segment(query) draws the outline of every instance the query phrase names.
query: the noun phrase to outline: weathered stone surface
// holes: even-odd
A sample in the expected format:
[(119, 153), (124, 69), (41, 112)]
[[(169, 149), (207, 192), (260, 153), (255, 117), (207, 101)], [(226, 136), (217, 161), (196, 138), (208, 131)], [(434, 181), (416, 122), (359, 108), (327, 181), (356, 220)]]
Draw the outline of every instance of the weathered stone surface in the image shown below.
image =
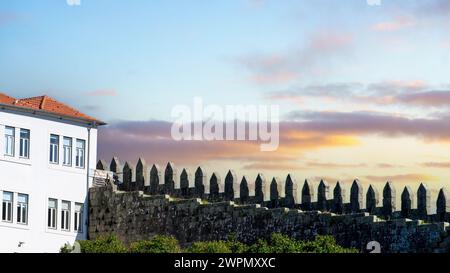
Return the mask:
[(379, 201), (379, 194), (377, 189), (372, 185), (370, 185), (367, 192), (366, 197), (366, 209), (369, 213), (373, 213), (376, 211)]
[(99, 160), (96, 165), (96, 169), (98, 170), (102, 170), (107, 171), (109, 170), (109, 166), (108, 168), (106, 161), (102, 160)]
[(384, 216), (390, 217), (396, 210), (396, 191), (394, 186), (392, 182), (388, 181), (390, 182), (387, 182), (383, 190), (383, 208), (382, 212)]
[(412, 216), (412, 211), (415, 206), (415, 197), (414, 193), (410, 187), (406, 186), (403, 191), (401, 197), (401, 213), (402, 217), (409, 218)]
[(179, 189), (179, 185), (177, 182), (179, 181), (177, 177), (177, 171), (173, 163), (169, 162), (166, 166), (166, 167), (164, 175), (164, 193), (167, 194), (174, 194), (176, 188)]
[(311, 210), (313, 209), (313, 205), (312, 205), (314, 194), (314, 190), (313, 186), (311, 182), (307, 180), (305, 180), (302, 190), (302, 201), (301, 208), (304, 210)]
[(360, 212), (363, 208), (363, 189), (362, 185), (359, 180), (355, 179), (351, 187), (350, 197), (350, 201), (351, 211), (357, 213), (355, 212)]
[(202, 198), (204, 198), (205, 194), (205, 193), (209, 193), (209, 182), (207, 178), (207, 176), (204, 170), (200, 167), (198, 167), (195, 173), (195, 190), (197, 197)]
[(190, 189), (193, 189), (194, 191), (194, 188), (192, 184), (192, 177), (189, 171), (190, 170), (188, 170), (184, 168), (181, 173), (180, 178), (180, 184), (181, 196), (185, 197), (189, 197), (191, 196), (191, 192)]
[(255, 182), (255, 202), (258, 204), (262, 204), (266, 201), (269, 201), (270, 199), (270, 193), (269, 188), (267, 185), (266, 179), (265, 179), (264, 175), (260, 174), (258, 174), (256, 179)]
[(249, 189), (248, 180), (246, 176), (243, 176), (243, 177), (240, 184), (240, 202), (245, 204), (245, 203), (249, 202), (249, 197), (250, 197), (249, 193)]
[(234, 171), (233, 170), (229, 170), (225, 178), (225, 200), (228, 201), (234, 200), (235, 196), (235, 192), (238, 190), (235, 185), (237, 184), (237, 177)]
[(282, 192), (284, 196), (282, 181), (281, 183), (280, 178), (274, 177), (270, 185), (270, 199), (271, 207), (278, 207), (280, 204), (280, 197), (282, 196)]
[(442, 188), (439, 192), (436, 207), (437, 207), (437, 211), (436, 212), (439, 220), (441, 221), (445, 221), (446, 219), (446, 213), (449, 212), (450, 212), (450, 202), (448, 193), (446, 189), (444, 188)]
[(146, 163), (145, 160), (141, 159), (139, 159), (137, 164), (136, 165), (136, 190), (140, 190), (144, 191), (145, 187), (145, 186), (149, 186), (149, 171)]
[(332, 211), (336, 213), (342, 214), (344, 211), (344, 210), (345, 190), (342, 187), (340, 182), (338, 181), (333, 191), (333, 206)]
[(428, 214), (430, 213), (431, 207), (431, 192), (425, 184), (421, 183), (417, 192), (417, 206), (418, 214), (421, 219), (427, 219)]
[(318, 187), (317, 200), (317, 209), (321, 211), (326, 211), (330, 208), (328, 208), (329, 188), (330, 188), (328, 183), (326, 181), (322, 180), (321, 180)]
[(298, 196), (298, 186), (295, 180), (291, 178), (293, 177), (289, 174), (286, 179), (285, 186), (285, 193), (284, 206), (291, 208), (295, 207), (295, 205), (299, 203)]
[(158, 165), (154, 164), (151, 169), (150, 172), (150, 185), (148, 190), (145, 191), (151, 194), (157, 194), (159, 190), (159, 186), (162, 182), (161, 177), (161, 173), (160, 168)]
[[(155, 234), (162, 234), (173, 235), (184, 245), (197, 241), (216, 240), (226, 239), (230, 234), (236, 235), (238, 240), (247, 243), (252, 243), (261, 238), (267, 238), (274, 232), (280, 232), (299, 239), (306, 240), (312, 239), (317, 235), (333, 235), (339, 244), (345, 247), (355, 247), (361, 251), (366, 252), (367, 243), (371, 241), (377, 241), (381, 244), (383, 253), (415, 252), (442, 252), (449, 251), (450, 240), (446, 231), (448, 224), (436, 223), (423, 224), (418, 221), (413, 221), (405, 219), (397, 219), (389, 221), (380, 221), (374, 216), (367, 213), (358, 213), (343, 215), (335, 215), (330, 213), (306, 212), (286, 208), (268, 209), (255, 205), (238, 206), (232, 202), (223, 202), (204, 204), (199, 199), (172, 200), (167, 196), (163, 195), (147, 196), (140, 192), (116, 192), (112, 186), (90, 189), (89, 199), (89, 238), (94, 239), (103, 234), (108, 234), (112, 232), (127, 244), (139, 240), (151, 239)], [(270, 188), (275, 191), (281, 190), (275, 178)]]

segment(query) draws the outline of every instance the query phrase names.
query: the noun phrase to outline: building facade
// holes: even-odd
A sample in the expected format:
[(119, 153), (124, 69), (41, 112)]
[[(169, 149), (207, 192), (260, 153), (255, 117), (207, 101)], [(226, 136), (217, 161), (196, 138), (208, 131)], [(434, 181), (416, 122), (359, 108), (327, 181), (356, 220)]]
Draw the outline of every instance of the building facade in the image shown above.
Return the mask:
[(66, 243), (73, 244), (75, 240), (87, 238), (87, 193), (92, 181), (90, 170), (95, 169), (97, 157), (97, 128), (103, 123), (47, 96), (17, 99), (0, 93), (0, 196), (2, 201), (0, 211), (0, 252), (57, 252)]

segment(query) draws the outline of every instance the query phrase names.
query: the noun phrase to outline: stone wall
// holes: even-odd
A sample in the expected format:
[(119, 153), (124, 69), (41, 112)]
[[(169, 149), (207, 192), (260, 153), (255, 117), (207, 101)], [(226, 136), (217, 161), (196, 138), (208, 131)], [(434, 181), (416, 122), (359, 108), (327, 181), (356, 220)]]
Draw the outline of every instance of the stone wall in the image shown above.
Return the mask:
[(110, 170), (117, 174), (118, 184), (110, 183), (107, 187), (90, 189), (90, 215), (89, 234), (92, 239), (99, 235), (113, 232), (127, 243), (137, 240), (150, 238), (156, 234), (168, 234), (176, 236), (184, 245), (195, 241), (224, 239), (230, 234), (236, 234), (239, 240), (250, 243), (259, 238), (268, 237), (273, 232), (281, 232), (300, 239), (310, 239), (319, 234), (333, 235), (342, 246), (355, 247), (364, 251), (368, 242), (375, 240), (381, 243), (384, 252), (435, 252), (448, 251), (450, 244), (448, 222), (450, 218), (448, 197), (445, 189), (441, 189), (437, 197), (422, 183), (415, 193), (408, 186), (403, 190), (401, 196), (401, 207), (397, 207), (395, 187), (392, 182), (387, 182), (380, 196), (375, 187), (371, 186), (364, 192), (362, 184), (356, 179), (348, 190), (338, 182), (332, 191), (327, 182), (321, 181), (317, 186), (306, 180), (301, 188), (289, 174), (284, 182), (274, 177), (269, 184), (261, 174), (253, 184), (244, 176), (239, 182), (234, 171), (229, 171), (223, 182), (218, 174), (213, 173), (208, 180), (203, 168), (198, 168), (193, 176), (184, 168), (178, 177), (177, 171), (172, 163), (167, 164), (163, 175), (156, 164), (150, 168), (140, 159), (136, 167), (126, 162), (123, 167), (115, 157), (108, 168), (102, 160), (97, 165), (97, 169)]

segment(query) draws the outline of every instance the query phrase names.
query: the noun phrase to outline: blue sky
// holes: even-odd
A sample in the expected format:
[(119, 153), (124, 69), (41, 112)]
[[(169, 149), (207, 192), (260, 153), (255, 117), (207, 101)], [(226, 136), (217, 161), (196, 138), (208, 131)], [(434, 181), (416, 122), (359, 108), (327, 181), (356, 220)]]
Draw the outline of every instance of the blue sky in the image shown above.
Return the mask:
[[(70, 6), (63, 0), (1, 0), (0, 8), (0, 90), (12, 96), (23, 97), (48, 94), (110, 124), (101, 134), (100, 155), (106, 157), (118, 154), (128, 160), (136, 160), (139, 154), (155, 161), (171, 160), (168, 156), (176, 156), (182, 164), (198, 164), (199, 159), (194, 160), (192, 150), (205, 150), (200, 159), (209, 162), (215, 161), (251, 172), (259, 168), (282, 172), (293, 168), (311, 176), (319, 170), (325, 175), (336, 178), (354, 175), (367, 176), (375, 170), (399, 179), (429, 178), (433, 181), (445, 176), (442, 170), (450, 166), (450, 158), (442, 153), (449, 148), (450, 82), (448, 74), (450, 70), (450, 3), (445, 0), (382, 0), (381, 6), (369, 6), (365, 0), (336, 1), (332, 0), (215, 0), (146, 1), (142, 0), (81, 0), (80, 6)], [(202, 97), (207, 104), (280, 104), (285, 123), (280, 152), (275, 155), (260, 154), (252, 145), (212, 143), (174, 143), (166, 136), (172, 107), (178, 104), (192, 105), (194, 97)], [(397, 152), (408, 154), (395, 160), (398, 164), (380, 164), (381, 150), (397, 147)], [(113, 136), (127, 133), (120, 142)], [(268, 162), (267, 157), (277, 160), (278, 164)], [(412, 152), (407, 144), (417, 147)], [(417, 166), (424, 167), (418, 174)], [(361, 160), (369, 162), (362, 167)], [(142, 146), (127, 144), (135, 142)]]
[[(200, 96), (210, 103), (227, 104), (263, 102), (265, 92), (287, 89), (308, 84), (355, 81), (366, 83), (393, 80), (422, 80), (438, 84), (443, 83), (448, 69), (448, 50), (435, 48), (436, 44), (445, 43), (447, 28), (424, 27), (406, 28), (399, 33), (374, 32), (370, 27), (381, 22), (390, 22), (414, 12), (415, 1), (384, 1), (381, 6), (369, 6), (364, 0), (340, 1), (280, 1), (248, 0), (216, 1), (156, 1), (82, 0), (80, 6), (68, 6), (65, 0), (37, 0), (17, 1), (5, 0), (0, 3), (0, 13), (6, 18), (0, 27), (0, 61), (0, 89), (19, 97), (45, 92), (75, 102), (78, 107), (94, 110), (105, 120), (122, 119), (168, 119), (172, 105), (179, 103), (192, 103), (192, 96)], [(242, 64), (243, 60), (275, 55), (300, 55), (313, 37), (320, 36), (348, 36), (351, 44), (341, 52), (315, 56), (312, 64), (294, 64), (301, 66), (317, 65), (323, 73), (310, 73), (307, 68), (292, 68), (303, 75), (292, 81), (256, 84), (250, 80), (253, 71)], [(111, 97), (92, 97), (82, 95), (98, 90), (112, 90), (118, 95)], [(419, 15), (414, 20), (421, 21), (425, 16)]]

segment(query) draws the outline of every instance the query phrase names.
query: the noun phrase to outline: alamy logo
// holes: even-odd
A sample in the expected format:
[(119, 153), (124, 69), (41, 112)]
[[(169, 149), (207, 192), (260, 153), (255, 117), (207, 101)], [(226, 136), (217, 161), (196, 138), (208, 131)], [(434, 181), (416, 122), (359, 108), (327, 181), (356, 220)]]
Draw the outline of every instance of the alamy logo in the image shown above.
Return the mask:
[(202, 98), (194, 98), (194, 102), (192, 110), (188, 105), (178, 105), (172, 108), (172, 117), (176, 119), (172, 125), (171, 132), (172, 138), (177, 141), (186, 140), (225, 141), (260, 141), (260, 151), (274, 151), (278, 149), (279, 143), (279, 105), (228, 105), (224, 107), (213, 105), (204, 106)]

